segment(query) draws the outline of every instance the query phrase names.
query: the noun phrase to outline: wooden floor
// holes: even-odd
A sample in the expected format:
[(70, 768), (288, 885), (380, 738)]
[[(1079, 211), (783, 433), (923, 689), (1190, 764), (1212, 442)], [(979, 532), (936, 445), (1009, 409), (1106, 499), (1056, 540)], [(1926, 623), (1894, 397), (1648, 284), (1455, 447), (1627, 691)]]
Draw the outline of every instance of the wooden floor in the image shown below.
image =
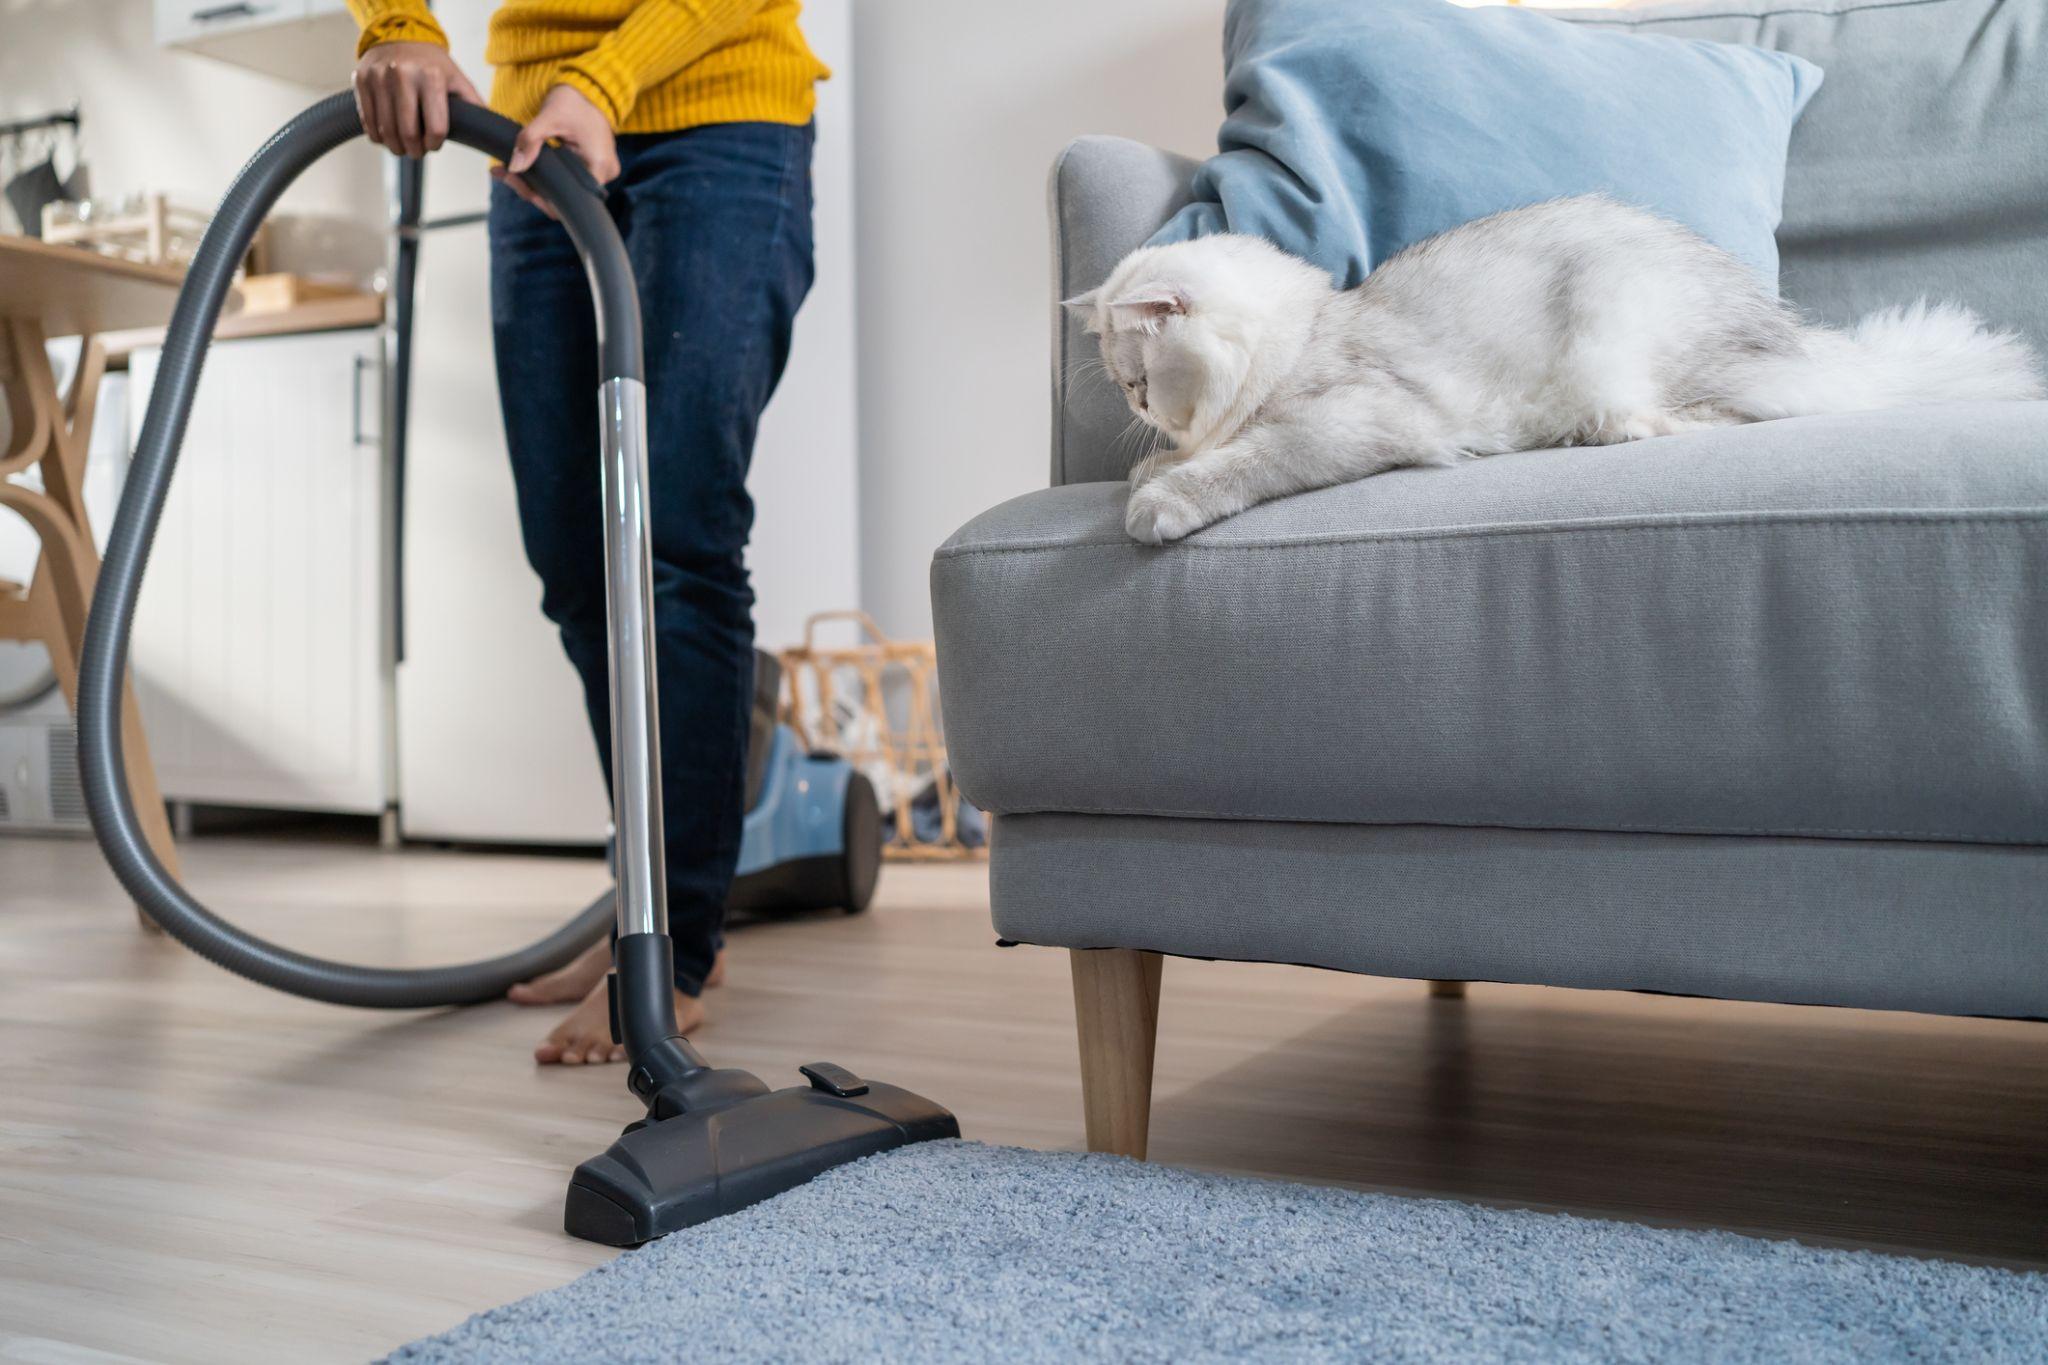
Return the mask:
[[(564, 1237), (557, 1223), (566, 1170), (603, 1147), (634, 1111), (618, 1068), (536, 1069), (526, 1059), (548, 1016), (507, 1006), (387, 1017), (294, 1001), (236, 981), (168, 942), (143, 936), (88, 843), (0, 839), (0, 1360), (359, 1360), (505, 1300), (563, 1282), (610, 1254)], [(1167, 962), (1152, 1158), (1270, 1175), (2039, 1265), (2048, 1254), (2048, 1026), (1477, 985), (1466, 1001), (1429, 1001), (1422, 986), (1290, 968)], [(1078, 1148), (1082, 1134), (1065, 954), (993, 946), (980, 867), (890, 868), (874, 913), (742, 928), (704, 1045), (718, 1059), (791, 1082), (795, 1063), (824, 1057), (929, 1093), (954, 1106), (970, 1138), (1048, 1148)], [(186, 846), (191, 883), (242, 923), (314, 952), (414, 963), (479, 955), (530, 937), (599, 886), (592, 860), (409, 851), (274, 836), (201, 839)]]

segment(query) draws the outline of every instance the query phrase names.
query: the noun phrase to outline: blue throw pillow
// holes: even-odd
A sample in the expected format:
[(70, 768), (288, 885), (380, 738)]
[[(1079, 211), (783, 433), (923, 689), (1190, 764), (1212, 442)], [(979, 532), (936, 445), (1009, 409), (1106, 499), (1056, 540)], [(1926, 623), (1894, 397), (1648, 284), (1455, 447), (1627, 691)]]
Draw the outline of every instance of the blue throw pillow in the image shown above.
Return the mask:
[(1776, 241), (1790, 128), (1823, 79), (1820, 68), (1796, 56), (1744, 46), (1583, 27), (1522, 8), (1463, 9), (1441, 0), (1230, 0), (1225, 23), (1225, 116), (1218, 151), (1197, 173), (1194, 197), (1152, 240), (1156, 245), (1226, 231), (1260, 234), (1354, 286), (1375, 265), (1407, 245), (1489, 213), (1596, 190), (1677, 220), (1749, 264), (1776, 290)]

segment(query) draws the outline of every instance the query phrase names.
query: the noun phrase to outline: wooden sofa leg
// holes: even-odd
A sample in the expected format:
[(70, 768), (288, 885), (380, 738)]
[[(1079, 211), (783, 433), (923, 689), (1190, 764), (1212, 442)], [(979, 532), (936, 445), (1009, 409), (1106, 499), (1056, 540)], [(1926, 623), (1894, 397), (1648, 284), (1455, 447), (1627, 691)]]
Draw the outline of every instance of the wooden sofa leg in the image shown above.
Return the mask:
[(1073, 950), (1071, 956), (1088, 1150), (1142, 1158), (1146, 1157), (1162, 965), (1160, 953), (1117, 949)]
[(1428, 984), (1430, 997), (1434, 999), (1463, 999), (1466, 995), (1467, 983), (1462, 980), (1431, 980)]

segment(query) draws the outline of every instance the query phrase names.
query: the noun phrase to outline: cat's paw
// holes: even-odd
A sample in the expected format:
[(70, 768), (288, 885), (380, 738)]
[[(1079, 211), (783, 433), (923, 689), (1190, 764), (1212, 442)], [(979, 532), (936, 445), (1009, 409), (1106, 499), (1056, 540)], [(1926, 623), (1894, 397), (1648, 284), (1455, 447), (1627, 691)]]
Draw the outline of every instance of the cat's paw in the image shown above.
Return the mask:
[(1158, 545), (1179, 540), (1213, 520), (1199, 509), (1193, 501), (1173, 488), (1165, 481), (1154, 481), (1134, 491), (1127, 502), (1125, 524), (1128, 535), (1142, 543)]

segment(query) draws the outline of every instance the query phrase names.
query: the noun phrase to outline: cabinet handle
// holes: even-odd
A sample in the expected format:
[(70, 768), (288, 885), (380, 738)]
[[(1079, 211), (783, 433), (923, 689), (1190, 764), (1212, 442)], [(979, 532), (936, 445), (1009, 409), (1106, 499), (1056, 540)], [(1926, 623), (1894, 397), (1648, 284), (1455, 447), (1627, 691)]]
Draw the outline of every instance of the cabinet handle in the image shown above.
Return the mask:
[(369, 357), (359, 354), (352, 356), (351, 411), (352, 443), (357, 446), (376, 444), (377, 437), (364, 435), (362, 423), (363, 411), (363, 395), (362, 380), (364, 373), (375, 364)]
[(218, 5), (192, 12), (190, 17), (193, 22), (206, 23), (224, 19), (254, 17), (257, 11), (253, 5), (246, 0), (236, 0), (238, 2)]

